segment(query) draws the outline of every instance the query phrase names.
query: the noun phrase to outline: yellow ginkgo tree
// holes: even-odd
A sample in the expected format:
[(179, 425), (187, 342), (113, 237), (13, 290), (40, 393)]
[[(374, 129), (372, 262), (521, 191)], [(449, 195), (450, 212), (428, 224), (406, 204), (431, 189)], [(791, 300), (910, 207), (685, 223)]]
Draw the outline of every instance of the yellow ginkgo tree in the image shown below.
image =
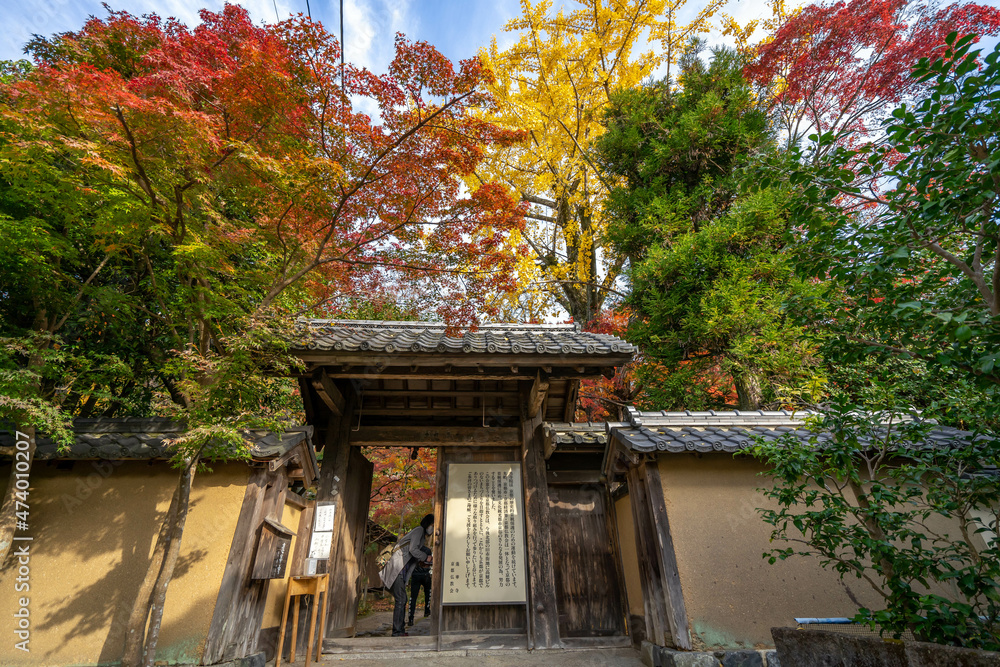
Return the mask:
[(482, 50), (481, 57), (495, 77), (492, 91), (500, 104), (489, 120), (524, 131), (526, 141), (495, 152), (477, 174), (484, 181), (497, 180), (507, 183), (529, 206), (529, 225), (518, 241), (531, 247), (533, 258), (521, 264), (522, 316), (538, 317), (560, 306), (578, 322), (585, 323), (597, 316), (623, 268), (624, 259), (605, 247), (601, 203), (612, 185), (589, 155), (589, 143), (603, 132), (602, 113), (616, 90), (638, 86), (654, 73), (668, 76), (687, 39), (709, 28), (709, 20), (726, 0), (709, 0), (686, 25), (677, 18), (686, 0), (580, 0), (553, 14), (551, 2), (522, 0), (523, 15), (507, 23), (505, 31), (517, 33), (517, 42), (502, 51), (494, 40), (489, 49)]

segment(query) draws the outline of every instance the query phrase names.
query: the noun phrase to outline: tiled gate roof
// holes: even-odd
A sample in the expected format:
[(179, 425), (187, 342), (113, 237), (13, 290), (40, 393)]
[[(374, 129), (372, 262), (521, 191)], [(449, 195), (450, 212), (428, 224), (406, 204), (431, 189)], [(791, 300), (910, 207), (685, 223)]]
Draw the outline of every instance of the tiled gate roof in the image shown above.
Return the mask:
[(302, 336), (294, 349), (316, 351), (370, 351), (390, 353), (414, 352), (419, 353), (457, 353), (585, 355), (628, 354), (636, 351), (634, 346), (614, 336), (580, 331), (575, 325), (543, 324), (505, 324), (483, 325), (472, 331), (467, 331), (458, 335), (449, 335), (446, 326), (441, 323), (346, 320), (301, 320), (299, 332)]

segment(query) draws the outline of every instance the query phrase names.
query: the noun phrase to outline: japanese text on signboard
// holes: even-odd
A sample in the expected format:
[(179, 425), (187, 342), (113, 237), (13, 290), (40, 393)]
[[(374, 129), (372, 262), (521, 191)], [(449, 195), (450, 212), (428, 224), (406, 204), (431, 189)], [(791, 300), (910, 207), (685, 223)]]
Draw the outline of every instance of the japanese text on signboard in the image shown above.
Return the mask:
[(523, 517), (521, 506), (520, 466), (514, 463), (449, 464), (444, 551), (443, 602), (454, 603), (525, 602), (524, 574)]

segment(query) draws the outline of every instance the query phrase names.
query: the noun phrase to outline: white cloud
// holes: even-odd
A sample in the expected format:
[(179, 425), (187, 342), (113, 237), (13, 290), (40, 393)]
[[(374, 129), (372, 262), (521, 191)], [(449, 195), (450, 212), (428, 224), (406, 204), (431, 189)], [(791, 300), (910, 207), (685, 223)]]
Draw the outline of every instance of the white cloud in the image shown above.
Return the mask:
[(417, 30), (420, 21), (412, 14), (410, 0), (352, 0), (345, 2), (344, 13), (344, 24), (345, 56), (347, 60), (377, 73), (382, 73), (386, 70), (394, 55), (394, 37), (396, 32), (402, 32), (412, 36)]

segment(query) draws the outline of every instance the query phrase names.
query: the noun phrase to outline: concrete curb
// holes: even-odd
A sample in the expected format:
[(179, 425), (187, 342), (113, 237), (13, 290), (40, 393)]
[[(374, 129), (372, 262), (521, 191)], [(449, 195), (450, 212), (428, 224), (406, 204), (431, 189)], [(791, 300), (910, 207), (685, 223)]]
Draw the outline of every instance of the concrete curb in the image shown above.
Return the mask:
[(663, 647), (644, 641), (640, 649), (641, 660), (648, 667), (780, 667), (777, 653), (774, 649), (764, 650), (692, 651), (679, 651)]

